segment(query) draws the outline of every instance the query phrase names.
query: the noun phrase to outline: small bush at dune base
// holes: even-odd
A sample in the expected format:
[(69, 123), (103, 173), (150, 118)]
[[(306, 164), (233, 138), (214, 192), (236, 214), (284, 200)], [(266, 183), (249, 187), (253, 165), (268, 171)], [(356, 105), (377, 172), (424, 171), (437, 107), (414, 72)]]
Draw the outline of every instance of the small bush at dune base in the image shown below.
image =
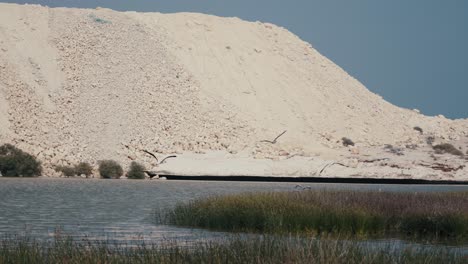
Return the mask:
[(42, 167), (39, 161), (37, 161), (35, 157), (21, 150), (10, 144), (5, 144), (0, 147), (0, 171), (3, 176), (10, 177), (27, 177), (40, 176), (42, 172)]
[(76, 172), (74, 167), (70, 166), (56, 166), (55, 169), (55, 171), (60, 172), (65, 176), (67, 177), (71, 177), (76, 175)]
[(448, 153), (453, 155), (462, 156), (463, 156), (463, 152), (458, 149), (451, 144), (447, 143), (443, 143), (445, 144), (440, 144), (433, 146), (433, 148), (437, 154), (441, 154)]
[(123, 174), (123, 170), (120, 164), (117, 162), (113, 160), (105, 160), (99, 162), (99, 172), (102, 178), (110, 179), (113, 178), (118, 178), (122, 176)]
[(77, 175), (86, 175), (84, 176), (88, 177), (92, 175), (92, 167), (89, 163), (85, 162), (82, 162), (75, 166), (75, 171)]
[(144, 166), (134, 161), (133, 161), (130, 166), (130, 168), (128, 172), (127, 173), (127, 177), (130, 179), (145, 179), (145, 173), (144, 175), (145, 168)]
[(69, 177), (84, 175), (88, 177), (93, 174), (92, 173), (92, 167), (89, 163), (83, 162), (80, 163), (74, 166), (56, 166), (54, 171), (61, 172), (64, 176)]

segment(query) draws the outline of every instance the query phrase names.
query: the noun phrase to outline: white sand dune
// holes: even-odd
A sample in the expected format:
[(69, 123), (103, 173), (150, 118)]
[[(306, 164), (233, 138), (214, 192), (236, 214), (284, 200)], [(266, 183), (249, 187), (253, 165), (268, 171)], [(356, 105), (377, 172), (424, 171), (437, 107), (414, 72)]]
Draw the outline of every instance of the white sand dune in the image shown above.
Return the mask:
[[(154, 166), (153, 159), (140, 150), (146, 149), (163, 156), (170, 153), (186, 154), (186, 164), (182, 159), (164, 164), (165, 170), (203, 175), (208, 165), (188, 166), (190, 160), (203, 159), (208, 163), (213, 155), (227, 162), (219, 164), (218, 172), (228, 171), (232, 174), (280, 174), (305, 176), (314, 174), (326, 161), (359, 157), (367, 150), (371, 156), (385, 144), (425, 146), (425, 137), (432, 136), (442, 142), (448, 141), (461, 142), (462, 148), (468, 133), (468, 120), (450, 120), (443, 117), (427, 117), (415, 111), (396, 107), (368, 90), (360, 83), (305, 42), (285, 29), (271, 24), (189, 13), (174, 14), (118, 12), (107, 9), (84, 9), (50, 8), (34, 5), (0, 4), (0, 142), (11, 142), (37, 155), (47, 168), (60, 164), (71, 164), (80, 161), (94, 162), (104, 159), (115, 159), (125, 164), (135, 159), (149, 166)], [(346, 149), (341, 142), (341, 137), (347, 137), (356, 142), (356, 148)], [(271, 140), (284, 130), (288, 131), (274, 144), (259, 142), (265, 139)], [(395, 176), (395, 172), (387, 173), (379, 171), (360, 174), (367, 175)], [(459, 179), (467, 176), (466, 170), (459, 170), (453, 177)], [(414, 125), (424, 129), (424, 136), (414, 130)], [(434, 174), (440, 178), (449, 176), (438, 171)], [(418, 177), (429, 177), (425, 170)], [(427, 160), (422, 156), (411, 160)]]

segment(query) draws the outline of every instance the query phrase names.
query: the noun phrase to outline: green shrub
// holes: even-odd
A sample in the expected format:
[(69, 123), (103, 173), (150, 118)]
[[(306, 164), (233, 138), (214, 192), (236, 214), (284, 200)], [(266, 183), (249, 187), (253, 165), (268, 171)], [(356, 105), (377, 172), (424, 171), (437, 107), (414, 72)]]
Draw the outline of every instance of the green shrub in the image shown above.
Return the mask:
[(144, 166), (134, 161), (132, 161), (129, 171), (127, 173), (127, 177), (130, 179), (145, 179), (145, 173), (144, 175), (145, 168)]
[(41, 163), (37, 161), (35, 157), (21, 150), (10, 144), (5, 144), (0, 147), (0, 171), (3, 176), (10, 177), (27, 177), (40, 176), (42, 172), (42, 168)]
[(344, 137), (343, 136), (342, 141), (343, 145), (347, 147), (348, 146), (354, 146), (355, 144), (351, 139)]
[(65, 176), (68, 177), (76, 176), (77, 174), (75, 168), (76, 167), (68, 166), (56, 166), (55, 169), (55, 171), (60, 172)]
[(444, 144), (440, 144), (433, 146), (433, 148), (437, 154), (441, 154), (448, 153), (453, 155), (462, 156), (463, 156), (463, 152), (458, 149), (451, 144), (447, 143), (442, 143)]
[(123, 174), (123, 170), (120, 164), (117, 162), (113, 160), (105, 160), (99, 162), (99, 172), (102, 178), (110, 179), (113, 178), (118, 178), (122, 176)]
[(85, 162), (80, 162), (79, 164), (75, 166), (75, 171), (77, 175), (86, 175), (84, 176), (88, 177), (92, 175), (92, 167), (89, 163)]

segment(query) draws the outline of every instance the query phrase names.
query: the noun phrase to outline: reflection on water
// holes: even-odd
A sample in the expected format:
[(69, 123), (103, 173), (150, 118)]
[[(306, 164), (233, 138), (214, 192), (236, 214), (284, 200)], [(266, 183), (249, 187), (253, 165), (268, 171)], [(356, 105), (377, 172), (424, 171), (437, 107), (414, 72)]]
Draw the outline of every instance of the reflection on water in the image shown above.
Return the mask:
[[(134, 241), (147, 241), (156, 242), (161, 240), (198, 241), (205, 238), (216, 239), (226, 237), (226, 233), (175, 227), (155, 224), (156, 212), (171, 208), (179, 202), (186, 202), (192, 199), (209, 195), (248, 192), (271, 191), (295, 191), (298, 183), (214, 182), (166, 181), (97, 180), (63, 179), (14, 179), (0, 178), (0, 235), (25, 235), (36, 238), (45, 239), (52, 239), (58, 230), (62, 233), (78, 239), (84, 238), (92, 240), (104, 240), (127, 243)], [(307, 183), (301, 185), (316, 189), (376, 190), (389, 191), (408, 191), (412, 192), (433, 191), (468, 191), (468, 186), (376, 185), (324, 184)]]

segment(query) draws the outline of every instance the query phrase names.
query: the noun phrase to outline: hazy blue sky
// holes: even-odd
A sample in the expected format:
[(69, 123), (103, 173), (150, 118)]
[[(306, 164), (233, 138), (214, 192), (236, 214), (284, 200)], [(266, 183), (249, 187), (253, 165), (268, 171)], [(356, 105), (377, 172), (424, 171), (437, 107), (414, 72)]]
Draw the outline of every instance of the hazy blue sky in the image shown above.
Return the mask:
[(222, 16), (235, 16), (252, 21), (272, 22), (288, 29), (310, 43), (323, 54), (339, 65), (369, 88), (394, 104), (408, 108), (416, 108), (429, 115), (441, 114), (453, 118), (468, 118), (468, 1), (464, 0), (309, 0), (233, 0), (229, 1), (217, 0), (126, 0), (92, 1), (88, 0), (46, 1), (30, 1), (2, 1), (21, 3), (38, 3), (50, 6), (94, 7), (99, 6), (118, 10), (153, 11), (166, 13), (186, 11), (207, 13)]

